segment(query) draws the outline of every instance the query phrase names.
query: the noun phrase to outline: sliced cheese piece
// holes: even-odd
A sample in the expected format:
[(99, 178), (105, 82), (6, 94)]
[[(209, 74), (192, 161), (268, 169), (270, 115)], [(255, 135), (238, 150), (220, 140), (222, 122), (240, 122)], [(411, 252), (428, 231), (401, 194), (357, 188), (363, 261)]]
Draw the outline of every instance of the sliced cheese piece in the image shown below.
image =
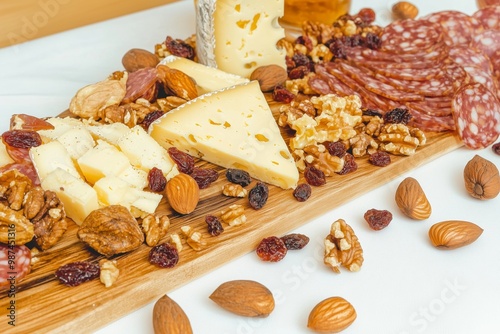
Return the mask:
[(123, 136), (129, 132), (130, 128), (126, 125), (122, 123), (117, 122), (117, 123), (106, 124), (89, 126), (87, 128), (97, 141), (97, 139), (104, 140), (114, 145), (117, 145), (118, 140)]
[(29, 152), (30, 158), (37, 172), (38, 176), (42, 182), (45, 177), (56, 169), (61, 169), (67, 172), (77, 178), (82, 178), (76, 167), (71, 157), (63, 145), (58, 141), (52, 141), (36, 147), (32, 147)]
[(251, 1), (233, 0), (198, 0), (196, 15), (196, 31), (197, 55), (200, 63), (248, 78), (257, 67), (265, 65), (276, 64), (285, 68), (285, 50), (276, 48), (277, 42), (285, 37), (285, 31), (279, 24), (278, 20), (284, 13), (284, 0)]
[(74, 220), (76, 224), (80, 225), (90, 212), (99, 208), (98, 200), (96, 191), (91, 186), (81, 179), (74, 176), (61, 168), (57, 168), (47, 175), (41, 182), (41, 187), (45, 190), (50, 190), (56, 193), (61, 202), (63, 203), (67, 216)]
[(279, 129), (263, 94), (260, 90), (258, 82), (253, 81), (247, 84), (240, 85), (212, 93), (209, 93), (188, 102), (164, 115), (152, 124), (150, 128), (150, 134), (155, 140), (166, 148), (173, 146), (190, 154), (226, 168), (238, 168), (246, 170), (255, 178), (286, 189), (295, 187), (298, 181), (299, 174), (288, 148), (282, 137)]
[(94, 146), (95, 144), (93, 137), (87, 129), (83, 127), (75, 127), (65, 132), (59, 136), (56, 140), (60, 142), (64, 146), (66, 150), (69, 154), (71, 158), (75, 160), (79, 158)]
[(79, 119), (68, 117), (60, 118), (62, 117), (54, 117), (46, 119), (46, 121), (54, 126), (54, 129), (40, 130), (36, 131), (40, 134), (44, 142), (55, 140), (60, 136), (71, 129), (79, 127), (83, 127), (84, 125)]
[(0, 166), (4, 166), (8, 164), (13, 163), (14, 161), (10, 156), (7, 151), (5, 144), (0, 139)]
[(105, 176), (100, 179), (95, 183), (93, 187), (97, 194), (99, 202), (104, 205), (114, 205), (119, 204), (124, 206), (130, 209), (129, 205), (122, 200), (131, 187), (131, 185), (117, 176)]
[(123, 171), (118, 174), (116, 176), (129, 184), (134, 187), (140, 189), (144, 189), (148, 184), (148, 174), (146, 171), (142, 170), (130, 165), (130, 166)]
[(159, 168), (166, 176), (174, 168), (175, 162), (171, 159), (166, 150), (162, 147), (152, 138), (148, 134), (141, 126), (137, 125), (129, 130), (129, 132), (118, 140), (117, 144), (120, 149), (128, 158), (133, 166), (148, 171), (154, 167)]
[(124, 194), (123, 202), (130, 206), (131, 210), (134, 211), (134, 208), (140, 210), (141, 212), (153, 214), (156, 210), (163, 196), (160, 194), (142, 190), (135, 188), (131, 188)]
[(195, 80), (200, 95), (224, 88), (248, 82), (249, 80), (241, 76), (225, 72), (215, 68), (204, 65), (186, 58), (169, 55), (163, 59), (160, 63), (166, 65), (171, 68), (179, 70), (188, 75)]
[(103, 177), (111, 175), (117, 175), (124, 171), (130, 167), (130, 163), (126, 155), (116, 147), (102, 140), (98, 140), (96, 146), (89, 150), (77, 160), (78, 165), (88, 183), (93, 184)]

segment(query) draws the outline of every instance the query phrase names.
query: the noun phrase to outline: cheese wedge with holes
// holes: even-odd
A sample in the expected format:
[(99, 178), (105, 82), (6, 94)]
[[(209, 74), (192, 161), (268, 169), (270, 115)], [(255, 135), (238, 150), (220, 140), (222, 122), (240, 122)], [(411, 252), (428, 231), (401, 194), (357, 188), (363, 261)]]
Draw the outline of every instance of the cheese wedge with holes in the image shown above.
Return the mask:
[(238, 168), (248, 171), (252, 177), (285, 189), (295, 187), (298, 181), (299, 176), (297, 168), (285, 142), (282, 137), (278, 126), (257, 81), (252, 82), (209, 93), (188, 102), (164, 115), (153, 123), (149, 129), (150, 135), (161, 145), (167, 148), (173, 146), (192, 155), (221, 166), (228, 168)]
[(235, 0), (198, 0), (196, 11), (196, 49), (198, 58), (201, 63), (221, 70), (248, 78), (256, 68), (265, 65), (276, 64), (285, 68), (285, 50), (277, 47), (277, 42), (285, 37), (285, 31), (279, 24), (278, 20), (284, 13), (284, 0), (249, 1)]

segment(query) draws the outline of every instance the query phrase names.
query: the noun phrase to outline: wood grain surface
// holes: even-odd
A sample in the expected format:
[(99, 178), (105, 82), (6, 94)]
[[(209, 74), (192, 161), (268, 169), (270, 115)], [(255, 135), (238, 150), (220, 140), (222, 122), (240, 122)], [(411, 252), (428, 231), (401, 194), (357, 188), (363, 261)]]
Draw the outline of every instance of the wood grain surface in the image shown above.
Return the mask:
[[(336, 175), (329, 178), (326, 185), (313, 188), (313, 193), (307, 202), (300, 203), (293, 198), (292, 191), (271, 187), (268, 203), (261, 210), (254, 210), (248, 204), (248, 199), (235, 199), (221, 195), (221, 186), (227, 182), (222, 168), (199, 160), (199, 166), (215, 168), (219, 171), (219, 179), (207, 189), (200, 190), (201, 199), (197, 208), (192, 214), (182, 216), (172, 211), (163, 199), (157, 212), (169, 215), (171, 222), (170, 233), (180, 233), (180, 226), (189, 225), (202, 233), (207, 246), (198, 253), (185, 244), (180, 256), (179, 264), (174, 269), (161, 269), (149, 264), (147, 258), (150, 248), (145, 245), (130, 253), (114, 256), (120, 270), (118, 281), (111, 288), (106, 288), (98, 279), (72, 288), (64, 286), (56, 280), (54, 273), (58, 267), (69, 262), (85, 260), (98, 261), (103, 257), (85, 246), (76, 238), (77, 226), (73, 224), (56, 246), (40, 254), (28, 277), (17, 285), (18, 291), (14, 299), (16, 304), (16, 328), (7, 328), (7, 321), (0, 322), (0, 333), (86, 333), (99, 328), (157, 299), (166, 293), (236, 258), (253, 251), (262, 238), (272, 235), (280, 236), (307, 223), (313, 219), (369, 191), (386, 183), (402, 174), (462, 146), (456, 137), (449, 133), (428, 133), (428, 143), (410, 157), (393, 157), (392, 163), (386, 167), (374, 167), (365, 159), (357, 159), (359, 167), (356, 172), (345, 175)], [(232, 227), (224, 225), (225, 230), (218, 238), (208, 235), (204, 218), (208, 214), (218, 215), (220, 211), (235, 203), (244, 205), (247, 222), (244, 226)], [(5, 310), (11, 299), (4, 290), (0, 295), (0, 309)], [(291, 135), (286, 131), (282, 131), (285, 137)]]

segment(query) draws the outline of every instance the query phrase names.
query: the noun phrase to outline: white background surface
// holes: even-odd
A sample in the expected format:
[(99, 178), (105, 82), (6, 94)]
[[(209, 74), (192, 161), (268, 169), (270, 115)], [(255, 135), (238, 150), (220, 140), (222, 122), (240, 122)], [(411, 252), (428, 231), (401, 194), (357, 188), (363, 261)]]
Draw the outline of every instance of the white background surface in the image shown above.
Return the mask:
[[(500, 166), (500, 158), (489, 148), (478, 151), (460, 149), (416, 169), (377, 189), (306, 224), (295, 231), (310, 236), (310, 244), (301, 251), (290, 252), (280, 263), (264, 263), (253, 253), (247, 254), (168, 294), (187, 312), (195, 333), (239, 334), (268, 333), (310, 333), (306, 326), (309, 311), (320, 301), (331, 296), (341, 296), (352, 302), (359, 317), (344, 333), (381, 333), (388, 334), (419, 333), (500, 333), (500, 197), (487, 201), (475, 200), (466, 193), (463, 183), (463, 167), (476, 153)], [(10, 114), (25, 113), (40, 116), (53, 116), (66, 109), (72, 96), (81, 87), (101, 80), (115, 70), (122, 69), (121, 58), (126, 51), (135, 47), (151, 50), (168, 35), (184, 39), (195, 32), (193, 3), (188, 0), (18, 45), (0, 50), (0, 114), (2, 131), (7, 129)], [(251, 279), (262, 283), (273, 291), (277, 307), (267, 319), (252, 319), (236, 316), (220, 308), (207, 297), (222, 283), (234, 279)], [(364, 250), (365, 261), (360, 272), (335, 274), (322, 263), (322, 242), (332, 222), (341, 217), (355, 229)], [(474, 244), (452, 251), (443, 251), (433, 248), (428, 241), (427, 232), (432, 223), (452, 219), (473, 221), (484, 229), (484, 233)], [(433, 211), (431, 218), (419, 222), (408, 219), (400, 213), (394, 201), (395, 189), (406, 176), (412, 176), (419, 181), (432, 205)], [(126, 317), (100, 330), (98, 334), (123, 333), (153, 333), (151, 318), (153, 302)], [(421, 15), (440, 10), (455, 9), (471, 14), (477, 9), (475, 1), (417, 1)], [(395, 217), (389, 227), (381, 231), (371, 231), (363, 218), (363, 213), (372, 208), (390, 210)], [(385, 24), (390, 6), (386, 1), (353, 1), (352, 13), (356, 13), (360, 8), (369, 6), (377, 11), (378, 23)], [(22, 319), (18, 319), (18, 330), (22, 330)]]

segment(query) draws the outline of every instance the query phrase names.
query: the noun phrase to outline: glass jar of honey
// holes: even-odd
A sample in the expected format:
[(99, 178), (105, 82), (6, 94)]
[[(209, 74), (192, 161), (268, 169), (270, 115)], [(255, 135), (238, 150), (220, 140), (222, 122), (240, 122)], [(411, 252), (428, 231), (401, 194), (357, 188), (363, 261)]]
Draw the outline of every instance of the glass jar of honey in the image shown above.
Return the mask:
[(339, 17), (349, 12), (351, 5), (351, 0), (284, 0), (284, 15), (279, 22), (286, 28), (293, 27), (301, 27), (304, 21), (314, 21), (327, 24), (331, 24)]

